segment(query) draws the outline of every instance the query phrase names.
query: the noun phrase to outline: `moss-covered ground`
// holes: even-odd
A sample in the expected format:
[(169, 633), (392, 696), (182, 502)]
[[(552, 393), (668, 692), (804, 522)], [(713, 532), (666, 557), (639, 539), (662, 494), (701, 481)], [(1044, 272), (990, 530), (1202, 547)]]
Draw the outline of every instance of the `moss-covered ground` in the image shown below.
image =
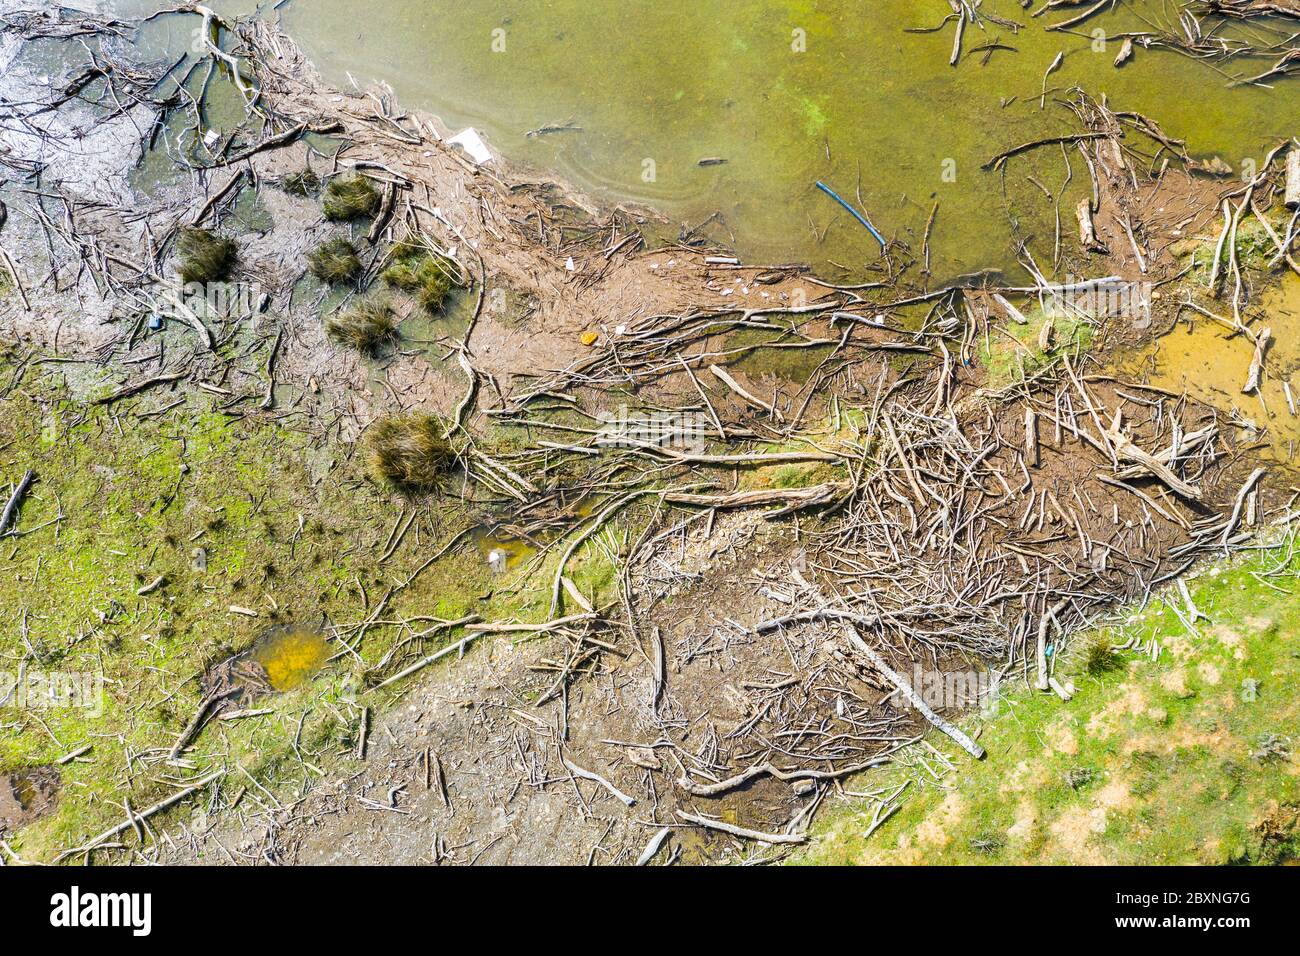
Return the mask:
[[(995, 328), (980, 343), (978, 358), (986, 373), (985, 388), (997, 390), (1020, 383), (1059, 362), (1062, 356), (1074, 355), (1089, 348), (1095, 331), (1087, 319), (1077, 314), (1068, 314), (1062, 309), (1044, 309), (1036, 307), (1025, 314), (1026, 323), (1011, 322)], [(1052, 326), (1045, 349), (1039, 339), (1043, 328), (1050, 321)]]
[[(60, 365), (31, 367), (0, 407), (0, 499), (29, 468), (39, 476), (23, 506), (16, 534), (0, 539), (0, 672), (102, 674), (102, 709), (19, 707), (13, 695), (0, 708), (0, 774), (56, 763), (62, 787), (56, 809), (9, 840), (22, 859), (43, 861), (126, 819), (125, 800), (139, 812), (210, 770), (226, 769), (220, 792), (213, 790), (167, 813), (177, 816), (243, 799), (282, 799), (349, 756), (362, 705), (383, 706), (403, 685), (360, 697), (366, 686), (440, 645), (410, 642), (381, 672), (373, 669), (396, 644), (433, 619), (478, 614), (486, 620), (545, 621), (558, 548), (513, 572), (494, 574), (469, 536), (403, 587), (398, 587), (455, 535), (484, 517), (452, 496), (416, 505), (376, 489), (351, 451), (263, 419), (229, 417), (207, 396), (160, 389), (101, 407), (70, 399)], [(269, 714), (208, 723), (178, 766), (166, 757), (199, 705), (208, 668), (248, 649), (267, 631), (290, 623), (331, 635), (331, 659), (316, 676), (297, 689), (256, 700)], [(608, 543), (597, 534), (570, 559), (568, 576), (597, 601), (611, 601), (614, 579)], [(421, 517), (381, 564), (390, 534), (416, 506)], [(359, 644), (356, 625), (370, 617), (391, 588), (395, 596)], [(3, 364), (0, 382), (11, 382), (16, 368)], [(447, 644), (461, 634), (443, 631), (435, 640)], [(406, 629), (385, 622), (412, 621)]]

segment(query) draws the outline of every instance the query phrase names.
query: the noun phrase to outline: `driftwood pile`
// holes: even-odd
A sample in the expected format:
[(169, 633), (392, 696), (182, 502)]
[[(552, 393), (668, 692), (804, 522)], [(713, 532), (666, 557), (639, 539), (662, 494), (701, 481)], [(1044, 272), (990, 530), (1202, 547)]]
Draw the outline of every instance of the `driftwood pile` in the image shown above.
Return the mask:
[[(713, 250), (682, 247), (706, 276), (738, 272), (757, 285), (801, 281), (813, 301), (755, 309), (716, 306), (637, 312), (576, 363), (508, 390), (477, 366), (473, 340), (494, 253), (484, 241), (461, 267), (476, 301), (467, 331), (448, 348), (466, 382), (451, 418), (467, 444), (465, 470), (481, 503), (494, 505), (509, 528), (555, 554), (548, 620), (531, 624), (466, 617), (417, 630), (385, 616), (415, 575), (387, 590), (366, 619), (336, 630), (351, 656), (376, 627), (407, 626), (408, 632), (369, 672), (369, 694), (389, 688), (490, 633), (547, 638), (546, 685), (531, 706), (552, 709), (556, 772), (594, 785), (625, 806), (639, 799), (629, 779), (671, 804), (677, 822), (774, 844), (798, 843), (829, 784), (889, 758), (931, 724), (976, 758), (983, 752), (947, 707), (927, 703), (910, 680), (913, 669), (986, 671), (1067, 697), (1073, 692), (1053, 671), (1072, 634), (1124, 597), (1144, 598), (1201, 557), (1240, 545), (1266, 516), (1259, 469), (1243, 467), (1235, 440), (1214, 412), (1182, 396), (1101, 375), (1080, 355), (1060, 352), (1046, 368), (998, 394), (983, 393), (970, 369), (977, 345), (1018, 312), (1007, 297), (1032, 296), (1069, 311), (1068, 289), (1046, 278), (1027, 246), (1020, 253), (1034, 285), (906, 289), (892, 281), (835, 287), (792, 268), (745, 269)], [(74, 200), (27, 163), (12, 165), (49, 252), (49, 273), (36, 284), (58, 292), (91, 277), (100, 294), (128, 303), (132, 321), (98, 360), (131, 356), (176, 232), (211, 215), (243, 186), (252, 158), (294, 144), (310, 131), (357, 132), (348, 165), (384, 189), (366, 274), (378, 271), (385, 237), (423, 243), (438, 253), (473, 248), (437, 203), (438, 183), (392, 161), (392, 152), (446, 147), (423, 124), (374, 94), (335, 115), (312, 113), (290, 43), (261, 21), (238, 25), (236, 54), (214, 42), (215, 16), (195, 5), (208, 45), (186, 69), (229, 73), (259, 126), (256, 137), (230, 137), (190, 164), (204, 200), (143, 224), (126, 206)], [(805, 552), (787, 573), (764, 581), (766, 594), (789, 610), (731, 628), (730, 637), (788, 651), (787, 677), (745, 687), (752, 715), (724, 734), (699, 731), (709, 714), (674, 701), (670, 650), (646, 610), (653, 555), (692, 525), (738, 509), (791, 523)], [(1001, 176), (1020, 154), (1048, 145), (1082, 157), (1094, 192), (1076, 211), (1084, 253), (1109, 256), (1123, 243), (1128, 263), (1145, 275), (1156, 259), (1138, 217), (1123, 135), (1132, 130), (1159, 144), (1159, 158), (1188, 163), (1187, 151), (1149, 119), (1077, 97), (1071, 103), (1080, 132), (1012, 147), (987, 164)], [(597, 265), (572, 283), (575, 296), (644, 244), (636, 218), (622, 211), (601, 222), (540, 189), (514, 191), (485, 170), (472, 170), (483, 237), (526, 236), (537, 259), (582, 253)], [(193, 352), (158, 362), (101, 400), (105, 405), (182, 381), (223, 398), (223, 411), (265, 412), (273, 405), (276, 357), (284, 332), (237, 339), (245, 315), (228, 315), (214, 328), (192, 315)], [(637, 775), (614, 780), (567, 751), (571, 689), (639, 653), (650, 673), (650, 695), (637, 719), (651, 739), (624, 742)], [(1230, 326), (1257, 342), (1257, 385), (1268, 337), (1243, 321), (1249, 283), (1236, 257), (1235, 232), (1244, 218), (1297, 199), (1300, 149), (1285, 144), (1271, 153), (1256, 179), (1228, 194), (1209, 289), (1232, 288)], [(178, 111), (199, 124), (201, 103), (183, 89), (161, 99), (154, 93), (181, 63), (145, 70), (98, 53), (80, 76), (30, 111), (29, 123), (103, 79), (95, 103), (113, 114), (147, 103), (163, 122)], [(635, 539), (621, 554), (619, 601), (601, 607), (575, 585), (568, 568), (575, 554), (618, 518), (636, 512)], [(700, 810), (761, 780), (778, 780), (816, 797), (778, 827), (730, 824)], [(763, 390), (726, 366), (734, 357), (815, 348), (822, 358), (803, 386)], [(91, 18), (72, 25), (34, 17), (9, 22), (27, 35), (120, 37), (124, 24)], [(801, 487), (741, 487), (737, 474), (772, 465), (808, 465), (830, 474)], [(495, 456), (478, 446), (475, 429), (486, 421), (528, 430), (528, 448)], [(673, 424), (650, 436), (607, 417), (613, 404), (629, 401)], [(1200, 32), (1190, 11), (1183, 46), (1195, 55), (1230, 58), (1242, 52)], [(225, 690), (217, 689), (172, 749), (182, 750)], [(1249, 17), (1257, 5), (1219, 3), (1214, 13)], [(1274, 239), (1288, 264), (1297, 223)], [(464, 543), (465, 528), (420, 567)], [(1145, 45), (1174, 42), (1153, 32), (1129, 38)], [(664, 842), (661, 830), (641, 854), (648, 861)], [(1059, 211), (1053, 266), (1064, 248)], [(519, 203), (504, 216), (488, 197)], [(902, 374), (883, 359), (915, 359)], [(908, 310), (924, 314), (919, 326), (901, 321)], [(974, 9), (954, 2), (958, 25)], [(534, 767), (530, 784), (554, 781)], [(364, 756), (367, 707), (357, 753)], [(1102, 3), (1059, 27), (1087, 19)]]

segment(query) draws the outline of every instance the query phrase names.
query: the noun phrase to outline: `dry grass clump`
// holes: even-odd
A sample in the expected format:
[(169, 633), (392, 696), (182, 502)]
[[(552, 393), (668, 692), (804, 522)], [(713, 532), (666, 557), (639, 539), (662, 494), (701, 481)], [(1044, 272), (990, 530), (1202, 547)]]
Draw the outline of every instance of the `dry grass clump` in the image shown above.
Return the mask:
[(320, 187), (320, 177), (309, 168), (286, 176), (281, 182), (281, 188), (288, 194), (304, 198), (316, 193)]
[(229, 277), (237, 255), (237, 244), (231, 239), (219, 236), (205, 229), (191, 227), (184, 230), (178, 239), (177, 252), (180, 258), (179, 275), (184, 283), (196, 282), (201, 283), (220, 281)]
[(361, 272), (361, 263), (354, 245), (346, 238), (336, 237), (322, 243), (308, 255), (309, 267), (312, 274), (322, 281), (332, 284), (342, 283), (354, 278)]
[(379, 483), (405, 493), (424, 493), (439, 490), (456, 468), (457, 451), (446, 435), (446, 424), (435, 415), (416, 414), (411, 416), (391, 417), (378, 421), (367, 432), (365, 440), (365, 458), (369, 474)]
[(351, 307), (327, 319), (325, 323), (326, 332), (331, 340), (367, 353), (373, 352), (386, 342), (394, 338), (397, 333), (397, 323), (389, 301), (383, 296), (371, 296), (361, 300)]
[(457, 273), (455, 266), (444, 257), (432, 254), (418, 246), (402, 245), (397, 248), (392, 262), (382, 273), (383, 280), (390, 285), (414, 296), (421, 305), (430, 312), (436, 312), (441, 309), (455, 284)]
[(379, 193), (367, 178), (358, 175), (332, 179), (326, 187), (322, 205), (326, 218), (335, 221), (349, 221), (372, 214), (377, 210), (380, 200)]

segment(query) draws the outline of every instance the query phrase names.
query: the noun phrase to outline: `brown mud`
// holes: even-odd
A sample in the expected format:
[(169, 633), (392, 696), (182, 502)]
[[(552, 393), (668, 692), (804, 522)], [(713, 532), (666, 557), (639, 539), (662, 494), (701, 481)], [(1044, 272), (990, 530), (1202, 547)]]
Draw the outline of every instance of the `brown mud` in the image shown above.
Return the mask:
[(55, 767), (33, 767), (17, 772), (0, 774), (0, 836), (13, 833), (50, 812), (57, 801), (61, 787), (59, 773)]
[[(828, 285), (798, 266), (742, 266), (717, 247), (648, 244), (645, 209), (601, 210), (553, 185), (467, 160), (431, 118), (401, 111), (382, 93), (325, 90), (290, 40), (256, 20), (235, 30), (261, 119), (153, 208), (63, 195), (67, 217), (40, 225), (75, 251), (42, 279), (26, 254), (27, 308), (5, 301), (6, 335), (106, 376), (113, 390), (79, 397), (111, 406), (157, 390), (208, 392), (231, 416), (295, 421), (347, 450), (378, 416), (435, 410), (467, 436), (467, 473), (520, 539), (539, 545), (538, 571), (552, 596), (545, 621), (459, 621), (439, 663), (416, 641), (372, 679), (354, 739), (301, 795), (268, 808), (245, 799), (159, 856), (173, 862), (653, 862), (768, 858), (804, 840), (818, 804), (934, 727), (975, 755), (983, 748), (957, 726), (961, 706), (917, 707), (903, 680), (916, 669), (992, 671), (1068, 697), (1051, 668), (1070, 635), (1125, 597), (1141, 597), (1200, 557), (1247, 541), (1252, 527), (1285, 510), (1283, 497), (1255, 472), (1249, 441), (1196, 395), (1117, 375), (1108, 359), (1178, 322), (1179, 243), (1212, 229), (1222, 201), (1242, 188), (1191, 174), (1182, 149), (1163, 140), (1153, 123), (1074, 95), (1064, 104), (1081, 127), (1069, 148), (1093, 188), (1091, 245), (1067, 233), (1021, 246), (1031, 288), (988, 276), (940, 289), (905, 275), (902, 250), (887, 249), (874, 279), (852, 287)], [(435, 332), (437, 349), (401, 344), (379, 367), (330, 343), (315, 313), (331, 309), (325, 289), (302, 294), (305, 253), (342, 229), (274, 184), (308, 166), (326, 178), (351, 170), (372, 179), (384, 197), (376, 220), (353, 229), (371, 279), (393, 243), (420, 238), (461, 267), (465, 330)], [(126, 301), (169, 270), (168, 241), (183, 225), (217, 218), (253, 183), (276, 225), (240, 243), (241, 275), (258, 278), (264, 295), (247, 314), (192, 320), (169, 352), (137, 334), (140, 316), (79, 309), (80, 294)], [(1138, 318), (1083, 314), (1094, 349), (1062, 335), (1066, 319), (1081, 320), (1059, 275), (1111, 276), (1161, 293)], [(202, 707), (171, 748), (176, 758), (238, 689), (276, 683), (275, 668), (255, 653), (210, 670)], [(602, 428), (603, 416), (627, 404), (697, 421), (708, 439), (685, 448)], [(1049, 319), (1011, 381), (994, 383), (980, 361), (1035, 304)], [(608, 567), (613, 588), (580, 588), (566, 562), (582, 546)], [(525, 433), (524, 448), (501, 453), (485, 438), (500, 427)], [(1250, 190), (1274, 200), (1277, 168), (1265, 168)], [(1014, 175), (1010, 156), (991, 175)]]

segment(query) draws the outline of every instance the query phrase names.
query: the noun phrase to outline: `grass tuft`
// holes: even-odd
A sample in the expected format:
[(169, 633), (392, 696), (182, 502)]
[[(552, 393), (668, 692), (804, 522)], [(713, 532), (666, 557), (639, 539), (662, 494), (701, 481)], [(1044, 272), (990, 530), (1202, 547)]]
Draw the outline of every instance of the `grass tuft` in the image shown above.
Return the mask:
[(1084, 657), (1084, 669), (1090, 676), (1098, 676), (1118, 669), (1123, 666), (1124, 660), (1111, 646), (1106, 639), (1096, 639), (1088, 643)]
[(366, 435), (365, 444), (366, 463), (372, 478), (381, 484), (405, 493), (424, 493), (440, 490), (455, 469), (457, 457), (456, 450), (445, 434), (447, 425), (435, 415), (418, 414), (409, 416), (385, 418), (375, 423)]
[(441, 309), (455, 284), (456, 271), (454, 265), (443, 257), (432, 254), (417, 246), (403, 244), (396, 249), (392, 263), (381, 274), (384, 281), (391, 286), (414, 296), (423, 308), (432, 313), (436, 313)]
[(380, 346), (397, 335), (397, 323), (389, 301), (383, 296), (371, 296), (362, 299), (353, 306), (327, 319), (325, 323), (326, 332), (331, 340), (367, 353), (373, 352)]
[(361, 264), (355, 246), (346, 238), (336, 237), (322, 243), (308, 255), (309, 267), (313, 275), (324, 282), (336, 284), (348, 281), (356, 277), (361, 272)]
[(221, 281), (229, 277), (237, 256), (237, 246), (232, 239), (215, 235), (209, 230), (198, 228), (187, 228), (181, 233), (177, 246), (180, 263), (179, 272), (181, 280), (186, 283), (195, 282), (203, 283)]
[(377, 210), (380, 200), (379, 193), (367, 178), (359, 175), (332, 179), (326, 187), (322, 206), (326, 218), (335, 221), (350, 221), (372, 214)]

